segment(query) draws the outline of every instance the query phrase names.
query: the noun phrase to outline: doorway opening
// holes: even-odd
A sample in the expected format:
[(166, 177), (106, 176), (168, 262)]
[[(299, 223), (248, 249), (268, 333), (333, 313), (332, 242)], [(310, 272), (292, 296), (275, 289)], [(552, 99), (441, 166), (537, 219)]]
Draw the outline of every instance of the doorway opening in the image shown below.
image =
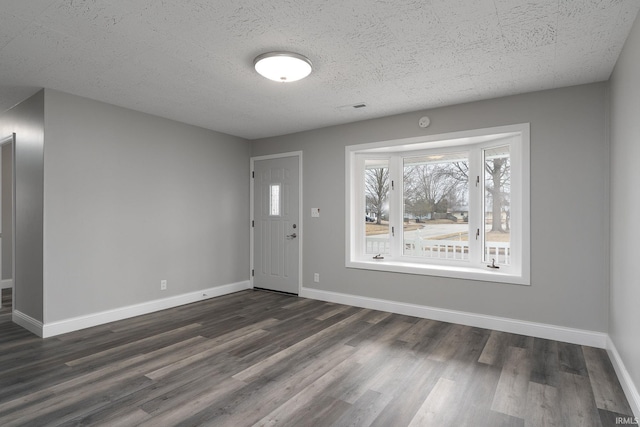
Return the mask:
[(10, 136), (0, 139), (0, 289), (1, 299), (0, 312), (4, 315), (7, 310), (10, 313), (15, 305), (14, 259), (15, 247), (14, 243), (15, 239), (15, 153), (15, 133)]

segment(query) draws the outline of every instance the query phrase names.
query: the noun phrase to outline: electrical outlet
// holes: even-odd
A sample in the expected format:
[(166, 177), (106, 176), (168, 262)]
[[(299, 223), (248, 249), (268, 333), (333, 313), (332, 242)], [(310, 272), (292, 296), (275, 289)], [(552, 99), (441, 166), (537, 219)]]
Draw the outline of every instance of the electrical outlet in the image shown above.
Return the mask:
[(166, 290), (167, 288), (167, 280), (161, 280), (160, 287), (161, 290)]
[(320, 280), (319, 273), (314, 273), (314, 282), (319, 283)]

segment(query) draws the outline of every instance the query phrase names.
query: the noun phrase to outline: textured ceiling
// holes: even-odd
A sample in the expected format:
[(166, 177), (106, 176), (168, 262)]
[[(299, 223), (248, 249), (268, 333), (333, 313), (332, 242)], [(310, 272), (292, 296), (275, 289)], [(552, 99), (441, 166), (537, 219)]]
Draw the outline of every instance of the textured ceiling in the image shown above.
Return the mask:
[[(439, 106), (608, 79), (640, 6), (637, 0), (218, 0), (0, 0), (0, 112), (8, 109), (43, 86), (251, 139), (276, 135)], [(310, 57), (315, 69), (306, 80), (285, 84), (265, 80), (253, 70), (252, 61), (258, 54), (274, 50), (291, 50)], [(355, 110), (346, 106), (364, 102), (368, 107)]]

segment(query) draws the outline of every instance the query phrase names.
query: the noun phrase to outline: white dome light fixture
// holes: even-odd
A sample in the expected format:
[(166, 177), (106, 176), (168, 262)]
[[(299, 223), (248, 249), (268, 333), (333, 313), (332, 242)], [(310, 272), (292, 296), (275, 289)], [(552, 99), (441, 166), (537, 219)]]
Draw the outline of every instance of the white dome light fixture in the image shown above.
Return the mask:
[(290, 52), (269, 52), (257, 56), (254, 61), (254, 66), (257, 72), (268, 79), (279, 82), (293, 82), (307, 77), (312, 72), (312, 65), (310, 60), (302, 55)]

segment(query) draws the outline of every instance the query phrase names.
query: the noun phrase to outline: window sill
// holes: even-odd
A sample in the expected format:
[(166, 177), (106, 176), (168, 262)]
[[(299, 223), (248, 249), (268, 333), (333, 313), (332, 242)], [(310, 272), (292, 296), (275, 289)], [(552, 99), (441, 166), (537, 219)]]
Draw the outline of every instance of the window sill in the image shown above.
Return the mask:
[(524, 276), (511, 273), (492, 270), (468, 267), (421, 264), (388, 260), (363, 260), (349, 261), (346, 262), (346, 267), (350, 268), (391, 272), (442, 277), (471, 280), (522, 285), (530, 285), (529, 278)]

